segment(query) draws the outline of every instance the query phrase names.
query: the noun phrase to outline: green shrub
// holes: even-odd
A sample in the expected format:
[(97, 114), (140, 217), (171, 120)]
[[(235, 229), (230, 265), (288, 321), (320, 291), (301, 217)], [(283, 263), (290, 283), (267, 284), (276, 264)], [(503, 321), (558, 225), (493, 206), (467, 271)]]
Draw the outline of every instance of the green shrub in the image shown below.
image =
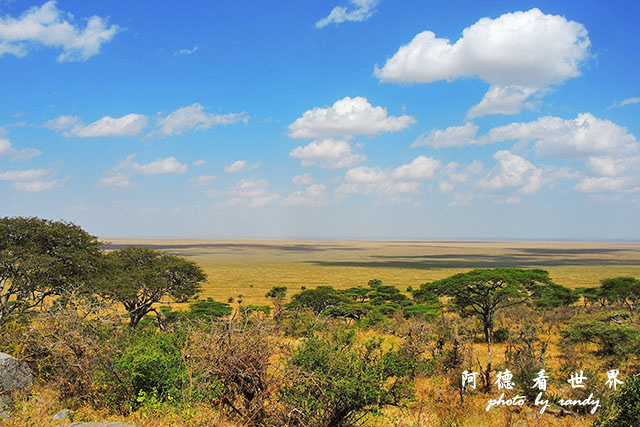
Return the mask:
[(392, 351), (384, 352), (381, 347), (382, 339), (368, 341), (364, 346), (355, 346), (353, 333), (347, 333), (335, 340), (308, 339), (295, 349), (288, 362), (291, 371), (290, 382), (280, 390), (282, 401), (298, 410), (291, 423), (303, 425), (332, 426), (347, 425), (366, 413), (377, 412), (384, 406), (393, 405), (399, 406), (413, 396), (413, 381), (416, 371), (416, 362), (402, 354)]
[(595, 422), (594, 425), (600, 427), (613, 427), (624, 426), (635, 427), (640, 426), (640, 376), (636, 375), (627, 379), (618, 392), (609, 400), (607, 408)]
[(94, 379), (93, 383), (99, 397), (103, 402), (97, 401), (98, 404), (103, 403), (112, 408), (118, 410), (124, 408), (132, 410), (139, 406), (139, 396), (154, 396), (158, 401), (163, 402), (171, 400), (178, 401), (182, 399), (182, 389), (186, 379), (186, 371), (182, 360), (180, 348), (180, 338), (175, 334), (168, 334), (145, 331), (141, 331), (126, 338), (123, 342), (119, 343), (120, 350), (112, 355), (113, 359), (109, 364), (93, 372)]
[(493, 334), (493, 341), (496, 343), (502, 343), (506, 342), (509, 338), (509, 330), (506, 328), (502, 328), (495, 330)]

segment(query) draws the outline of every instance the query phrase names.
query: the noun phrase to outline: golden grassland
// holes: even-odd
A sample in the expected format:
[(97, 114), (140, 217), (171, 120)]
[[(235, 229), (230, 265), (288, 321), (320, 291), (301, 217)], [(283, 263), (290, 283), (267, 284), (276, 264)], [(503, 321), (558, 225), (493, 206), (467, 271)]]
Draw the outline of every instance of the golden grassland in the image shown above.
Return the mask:
[[(312, 288), (319, 285), (330, 285), (340, 289), (365, 284), (374, 277), (404, 290), (409, 286), (416, 287), (423, 283), (475, 268), (509, 267), (546, 269), (557, 283), (568, 287), (595, 286), (604, 278), (619, 276), (640, 277), (640, 243), (628, 242), (456, 241), (436, 241), (260, 240), (139, 240), (105, 239), (110, 242), (108, 250), (131, 244), (146, 246), (189, 258), (201, 265), (209, 276), (200, 298), (212, 297), (219, 302), (242, 295), (243, 304), (269, 304), (264, 295), (273, 286), (288, 286), (288, 296), (300, 291), (301, 287)], [(469, 395), (462, 406), (456, 392), (443, 374), (428, 378), (418, 377), (415, 381), (416, 400), (406, 408), (386, 408), (381, 416), (368, 415), (363, 425), (372, 426), (557, 426), (574, 427), (588, 425), (593, 417), (589, 415), (558, 417), (548, 413), (541, 416), (536, 408), (502, 408), (486, 411), (487, 399), (499, 397), (499, 393)], [(85, 407), (77, 409), (75, 420), (116, 420), (128, 422), (139, 427), (184, 425), (191, 426), (238, 426), (213, 408), (198, 406), (181, 410), (164, 406), (135, 412), (126, 417), (117, 417)], [(60, 422), (51, 422), (51, 415), (62, 407), (56, 401), (56, 391), (41, 385), (37, 396), (26, 402), (15, 417), (5, 423), (8, 427), (56, 425)], [(558, 332), (554, 330), (546, 360), (550, 370), (558, 373), (563, 363), (562, 355), (557, 346)], [(398, 346), (402, 338), (373, 330), (360, 330), (357, 339), (363, 341), (374, 336), (385, 337), (385, 346)], [(504, 365), (506, 344), (495, 344), (493, 350), (494, 369)], [(473, 346), (474, 358), (486, 364), (487, 346), (478, 341)], [(556, 390), (569, 397), (570, 391)], [(497, 328), (505, 320), (498, 318)]]
[(640, 277), (640, 242), (632, 242), (488, 241), (462, 241), (322, 240), (206, 240), (146, 239), (142, 240), (104, 239), (110, 242), (109, 248), (117, 248), (126, 245), (143, 245), (186, 257), (201, 265), (209, 276), (200, 298), (212, 297), (216, 300), (224, 302), (230, 297), (242, 295), (244, 304), (267, 304), (264, 294), (273, 286), (288, 286), (289, 295), (299, 292), (301, 287), (312, 288), (319, 285), (330, 285), (339, 289), (362, 285), (375, 278), (404, 290), (409, 286), (416, 287), (423, 283), (475, 268), (513, 267), (518, 268), (542, 268), (548, 270), (554, 281), (569, 288), (595, 286), (604, 278), (619, 276)]

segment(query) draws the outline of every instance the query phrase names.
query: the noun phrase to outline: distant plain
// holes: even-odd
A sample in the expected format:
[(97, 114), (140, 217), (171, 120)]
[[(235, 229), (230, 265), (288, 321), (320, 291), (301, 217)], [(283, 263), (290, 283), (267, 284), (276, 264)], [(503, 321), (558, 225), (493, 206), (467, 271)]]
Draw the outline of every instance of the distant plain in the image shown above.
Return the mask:
[(140, 245), (183, 256), (196, 262), (207, 272), (208, 280), (199, 298), (211, 297), (222, 302), (242, 295), (243, 304), (266, 304), (265, 293), (273, 286), (287, 286), (291, 295), (300, 291), (301, 287), (312, 288), (319, 285), (330, 285), (340, 289), (367, 284), (368, 280), (376, 278), (405, 290), (409, 286), (415, 288), (424, 283), (476, 268), (510, 267), (517, 268), (540, 268), (548, 270), (555, 282), (572, 288), (598, 285), (601, 279), (618, 276), (640, 277), (640, 242), (479, 241), (431, 240), (205, 240), (168, 239), (102, 239), (108, 243), (106, 249), (115, 249), (127, 245)]

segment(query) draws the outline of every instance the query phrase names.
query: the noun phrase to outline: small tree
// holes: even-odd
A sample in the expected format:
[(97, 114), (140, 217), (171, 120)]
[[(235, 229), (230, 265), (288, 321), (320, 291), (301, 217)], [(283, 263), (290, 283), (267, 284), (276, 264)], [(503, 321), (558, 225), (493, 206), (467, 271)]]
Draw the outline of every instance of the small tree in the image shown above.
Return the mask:
[(528, 270), (498, 268), (494, 269), (477, 269), (466, 273), (462, 273), (431, 283), (423, 284), (417, 293), (422, 297), (433, 295), (449, 297), (454, 308), (464, 313), (470, 313), (479, 317), (483, 325), (484, 337), (488, 347), (487, 369), (484, 373), (485, 388), (490, 389), (491, 385), (490, 377), (491, 371), (491, 347), (494, 328), (494, 320), (496, 312), (505, 308), (520, 304), (532, 299), (534, 295), (548, 295), (543, 289), (552, 283), (546, 271), (542, 270)]
[(107, 254), (99, 289), (103, 296), (123, 304), (129, 315), (131, 328), (135, 328), (140, 321), (145, 315), (154, 310), (153, 304), (158, 303), (166, 296), (177, 302), (185, 302), (194, 297), (201, 288), (201, 282), (206, 281), (206, 275), (198, 265), (181, 257), (166, 254), (160, 251), (139, 247), (126, 247)]
[(287, 291), (287, 287), (283, 286), (274, 286), (266, 293), (265, 297), (268, 299), (273, 299), (274, 303), (275, 309), (274, 317), (278, 317), (283, 309), (283, 303), (286, 296)]
[(11, 218), (0, 218), (0, 325), (11, 315), (23, 312), (39, 305), (49, 296), (75, 292), (84, 290), (90, 276), (95, 272), (101, 255), (97, 238), (88, 234), (78, 226), (68, 222), (19, 217)]
[(330, 308), (335, 308), (351, 301), (333, 288), (329, 286), (319, 286), (315, 289), (307, 290), (293, 296), (291, 302), (286, 305), (288, 309), (307, 309), (313, 311), (317, 320), (324, 311)]
[(606, 296), (610, 304), (621, 302), (630, 310), (636, 310), (640, 301), (640, 280), (630, 277), (617, 277), (602, 280), (600, 289), (602, 294)]

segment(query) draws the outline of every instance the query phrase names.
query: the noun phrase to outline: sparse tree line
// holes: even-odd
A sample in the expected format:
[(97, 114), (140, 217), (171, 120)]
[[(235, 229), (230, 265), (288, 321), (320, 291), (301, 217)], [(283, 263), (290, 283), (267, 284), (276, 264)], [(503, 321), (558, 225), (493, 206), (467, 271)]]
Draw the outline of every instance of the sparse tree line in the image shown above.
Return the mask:
[[(100, 241), (72, 223), (20, 217), (0, 219), (0, 349), (28, 361), (42, 380), (53, 383), (64, 400), (124, 414), (150, 407), (179, 410), (182, 417), (194, 419), (196, 405), (209, 405), (240, 425), (336, 426), (365, 424), (391, 407), (415, 409), (415, 378), (445, 377), (460, 401), (491, 391), (495, 375), (495, 343), (506, 343), (505, 357), (527, 396), (533, 392), (524, 385), (538, 370), (548, 368), (548, 346), (557, 344), (567, 373), (579, 367), (595, 375), (595, 367), (617, 366), (624, 361), (626, 372), (637, 372), (640, 352), (640, 327), (638, 312), (640, 281), (630, 277), (604, 279), (599, 287), (571, 290), (553, 282), (545, 270), (479, 269), (402, 290), (375, 279), (362, 286), (341, 290), (328, 286), (301, 290), (287, 298), (290, 288), (275, 286), (265, 296), (274, 306), (242, 305), (242, 297), (224, 302), (196, 299), (207, 276), (198, 265), (184, 258), (137, 246), (105, 252)], [(605, 426), (633, 416), (640, 406), (640, 386), (634, 379), (621, 393), (610, 396), (612, 410), (593, 421)], [(482, 391), (471, 391), (460, 386), (460, 372), (474, 369), (481, 371)], [(175, 310), (162, 303), (168, 300), (190, 303), (188, 310)], [(482, 358), (474, 354), (474, 343), (484, 342), (488, 352)], [(366, 330), (378, 331), (375, 338), (361, 338)], [(401, 339), (391, 346), (382, 336)]]

